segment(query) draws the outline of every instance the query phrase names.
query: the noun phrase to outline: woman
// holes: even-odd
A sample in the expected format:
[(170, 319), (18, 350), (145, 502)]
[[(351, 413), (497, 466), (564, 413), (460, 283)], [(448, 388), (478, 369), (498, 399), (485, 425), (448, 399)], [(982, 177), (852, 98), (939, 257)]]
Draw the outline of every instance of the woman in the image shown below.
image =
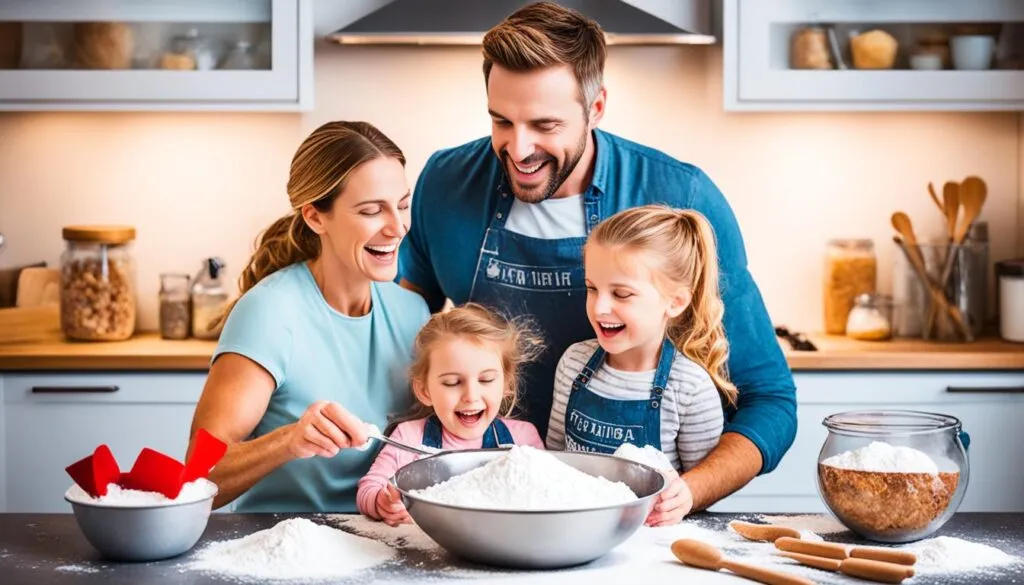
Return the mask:
[(315, 130), (299, 147), (292, 162), (287, 189), (293, 212), (275, 222), (264, 232), (240, 282), (242, 296), (230, 310), (193, 420), (192, 435), (201, 427), (228, 443), (228, 450), (209, 478), (219, 486), (215, 507), (237, 500), (236, 511), (312, 512), (317, 511), (354, 512), (357, 483), (371, 465), (374, 452), (351, 449), (368, 441), (366, 422), (384, 428), (387, 415), (408, 409), (411, 399), (406, 372), (415, 335), (430, 315), (422, 298), (393, 284), (397, 271), (397, 248), (408, 229), (410, 198), (401, 149), (369, 123), (332, 121)]

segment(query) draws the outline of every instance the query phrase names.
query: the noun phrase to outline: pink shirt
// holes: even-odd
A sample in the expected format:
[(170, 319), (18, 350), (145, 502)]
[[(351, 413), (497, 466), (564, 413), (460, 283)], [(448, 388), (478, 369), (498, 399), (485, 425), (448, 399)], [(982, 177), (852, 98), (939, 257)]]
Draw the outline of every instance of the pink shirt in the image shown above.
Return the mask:
[[(385, 489), (387, 483), (401, 467), (416, 460), (422, 456), (390, 446), (384, 445), (368, 472), (358, 483), (357, 500), (358, 509), (364, 515), (377, 519), (375, 500), (380, 490)], [(544, 450), (544, 444), (534, 426), (528, 422), (501, 418), (509, 430), (516, 445), (526, 445)], [(427, 418), (399, 423), (391, 435), (391, 439), (411, 445), (421, 445)], [(483, 437), (472, 440), (466, 440), (453, 435), (442, 427), (442, 448), (454, 450), (463, 449), (481, 449)]]

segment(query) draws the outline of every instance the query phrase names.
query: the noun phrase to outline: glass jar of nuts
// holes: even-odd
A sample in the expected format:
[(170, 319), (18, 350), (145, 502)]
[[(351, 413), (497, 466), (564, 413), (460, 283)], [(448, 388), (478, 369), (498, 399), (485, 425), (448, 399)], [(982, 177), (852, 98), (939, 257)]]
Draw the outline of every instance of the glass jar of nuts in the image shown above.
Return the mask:
[(61, 323), (64, 334), (71, 339), (93, 341), (110, 341), (127, 339), (134, 334), (136, 323), (136, 298), (135, 265), (130, 248), (135, 236), (135, 228), (127, 226), (71, 226), (63, 228), (63, 237), (66, 243), (61, 259)]

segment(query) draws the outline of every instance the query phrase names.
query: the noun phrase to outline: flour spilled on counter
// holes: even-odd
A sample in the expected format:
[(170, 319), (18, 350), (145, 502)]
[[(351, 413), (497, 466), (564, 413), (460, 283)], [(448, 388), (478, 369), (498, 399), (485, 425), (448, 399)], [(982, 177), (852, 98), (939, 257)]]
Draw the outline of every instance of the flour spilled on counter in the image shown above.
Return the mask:
[(431, 538), (416, 524), (403, 524), (396, 527), (392, 527), (382, 522), (362, 516), (336, 515), (327, 515), (326, 520), (336, 526), (345, 528), (360, 536), (382, 542), (393, 548), (405, 550), (412, 550), (429, 553), (439, 553), (443, 551), (439, 544)]
[(56, 571), (70, 573), (84, 573), (91, 574), (100, 572), (100, 570), (94, 567), (79, 565), (63, 565), (55, 568)]
[(249, 579), (259, 580), (276, 579), (310, 581), (341, 578), (392, 560), (396, 552), (386, 544), (346, 533), (331, 527), (315, 523), (305, 518), (292, 518), (280, 522), (272, 528), (260, 531), (236, 540), (215, 542), (198, 551), (195, 561), (189, 564), (188, 569), (215, 573), (244, 580)]
[(565, 510), (607, 506), (637, 501), (637, 496), (624, 484), (588, 474), (564, 463), (552, 454), (529, 446), (514, 446), (505, 454), (477, 468), (421, 490), (410, 490), (411, 495), (438, 503), (466, 507), (511, 510)]
[(177, 497), (173, 500), (158, 492), (136, 490), (123, 488), (115, 483), (108, 484), (106, 495), (95, 498), (75, 483), (66, 491), (66, 496), (74, 502), (86, 504), (116, 507), (145, 507), (196, 502), (213, 496), (216, 492), (216, 485), (202, 477), (192, 482), (185, 483)]
[(941, 536), (898, 547), (900, 549), (914, 552), (918, 559), (915, 568), (920, 574), (937, 573), (953, 573), (1013, 565), (1021, 560), (991, 546), (952, 537)]

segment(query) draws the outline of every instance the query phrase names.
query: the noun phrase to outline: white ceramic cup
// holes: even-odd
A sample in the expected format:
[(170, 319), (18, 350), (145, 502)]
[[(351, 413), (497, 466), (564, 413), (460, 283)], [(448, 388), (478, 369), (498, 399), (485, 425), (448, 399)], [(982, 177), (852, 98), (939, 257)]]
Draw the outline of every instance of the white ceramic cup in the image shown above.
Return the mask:
[(950, 38), (952, 63), (954, 68), (958, 70), (983, 70), (990, 69), (994, 55), (995, 37), (986, 35), (963, 35)]

